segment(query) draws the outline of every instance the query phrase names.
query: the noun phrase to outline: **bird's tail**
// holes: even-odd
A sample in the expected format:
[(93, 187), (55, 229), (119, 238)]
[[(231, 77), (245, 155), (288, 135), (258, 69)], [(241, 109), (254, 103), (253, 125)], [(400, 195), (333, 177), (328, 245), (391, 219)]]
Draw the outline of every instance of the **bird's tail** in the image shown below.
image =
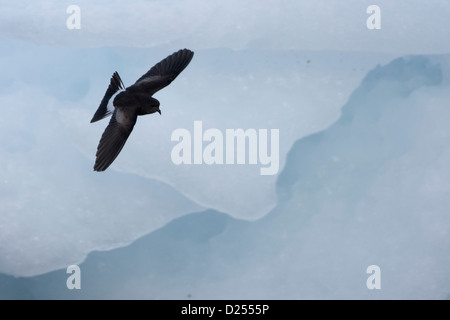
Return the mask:
[(109, 87), (108, 87), (104, 96), (100, 104), (91, 121), (89, 122), (95, 122), (102, 119), (111, 114), (113, 110), (108, 110), (107, 105), (108, 107), (108, 103), (111, 98), (117, 91), (126, 89), (118, 73), (116, 72), (115, 71), (111, 78)]

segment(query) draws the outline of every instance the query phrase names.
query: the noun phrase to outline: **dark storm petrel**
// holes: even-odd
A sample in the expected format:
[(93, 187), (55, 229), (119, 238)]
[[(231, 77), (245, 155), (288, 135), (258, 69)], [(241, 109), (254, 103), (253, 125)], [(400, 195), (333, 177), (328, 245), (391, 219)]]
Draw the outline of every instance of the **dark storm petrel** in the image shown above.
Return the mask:
[(116, 71), (110, 80), (110, 84), (102, 100), (98, 109), (92, 118), (91, 123), (102, 119), (112, 113), (111, 119), (100, 140), (97, 150), (94, 171), (102, 171), (106, 170), (119, 154), (131, 132), (139, 115), (151, 114), (157, 112), (161, 114), (159, 101), (152, 97), (156, 92), (170, 84), (186, 67), (190, 62), (194, 54), (193, 52), (187, 49), (183, 49), (174, 53), (158, 63), (154, 66), (145, 74), (135, 82), (132, 86), (125, 88), (119, 75)]

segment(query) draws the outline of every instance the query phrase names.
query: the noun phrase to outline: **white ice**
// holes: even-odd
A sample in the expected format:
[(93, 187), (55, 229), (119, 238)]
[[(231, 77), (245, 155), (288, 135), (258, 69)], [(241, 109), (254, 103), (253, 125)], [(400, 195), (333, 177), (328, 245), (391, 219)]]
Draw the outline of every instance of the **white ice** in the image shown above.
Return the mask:
[[(281, 1), (207, 2), (156, 1), (110, 2), (106, 6), (80, 0), (81, 30), (66, 29), (67, 4), (54, 1), (20, 4), (4, 1), (0, 13), (0, 103), (2, 107), (0, 128), (0, 272), (16, 276), (32, 276), (81, 262), (90, 251), (121, 247), (185, 215), (211, 208), (250, 223), (258, 232), (243, 228), (232, 230), (217, 238), (217, 247), (210, 248), (211, 269), (232, 258), (213, 254), (237, 238), (246, 240), (256, 259), (242, 259), (232, 268), (207, 273), (208, 282), (197, 284), (197, 297), (206, 297), (214, 285), (221, 285), (227, 298), (239, 283), (255, 283), (239, 296), (249, 298), (259, 291), (263, 297), (324, 297), (371, 297), (365, 287), (353, 290), (365, 276), (364, 266), (378, 262), (398, 291), (385, 291), (384, 297), (400, 297), (402, 288), (409, 288), (404, 297), (444, 297), (448, 292), (448, 259), (443, 253), (448, 247), (448, 169), (448, 91), (449, 56), (431, 56), (450, 52), (448, 39), (450, 5), (441, 1), (377, 1), (381, 11), (381, 30), (366, 29), (367, 7), (374, 3), (363, 1)], [(158, 61), (182, 46), (196, 51), (191, 64), (171, 85), (154, 96), (161, 101), (162, 116), (152, 115), (140, 118), (123, 151), (105, 174), (92, 171), (97, 143), (108, 120), (89, 124), (114, 71), (118, 71), (127, 87)], [(170, 161), (171, 133), (178, 128), (192, 129), (194, 120), (202, 120), (204, 128), (280, 129), (280, 174), (262, 177), (256, 165), (175, 165)], [(407, 57), (403, 70), (400, 63), (377, 69), (404, 54), (426, 54), (423, 60)], [(138, 288), (133, 278), (124, 292), (152, 296), (151, 288)], [(256, 236), (267, 232), (274, 236), (253, 247)], [(425, 270), (416, 285), (408, 280), (419, 270)], [(293, 282), (280, 281), (279, 274), (289, 274)], [(176, 296), (176, 287), (166, 292), (168, 298)], [(332, 282), (338, 270), (343, 282)], [(342, 288), (333, 296), (326, 288)], [(217, 281), (220, 271), (229, 276)], [(362, 272), (359, 278), (352, 278), (353, 272)], [(435, 73), (438, 68), (442, 74), (441, 82)], [(298, 160), (285, 168), (290, 158)], [(306, 282), (301, 290), (294, 285)], [(261, 285), (257, 279), (270, 279)], [(241, 231), (250, 235), (242, 239)]]

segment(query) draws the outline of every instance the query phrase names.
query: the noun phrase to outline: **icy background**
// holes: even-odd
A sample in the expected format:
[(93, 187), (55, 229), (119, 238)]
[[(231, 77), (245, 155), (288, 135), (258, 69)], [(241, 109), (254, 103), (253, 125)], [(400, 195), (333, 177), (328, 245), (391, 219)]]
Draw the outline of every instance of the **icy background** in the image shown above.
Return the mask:
[[(65, 2), (59, 1), (13, 3), (0, 1), (0, 106), (0, 299), (43, 298), (253, 299), (352, 298), (441, 299), (450, 297), (450, 169), (450, 128), (450, 42), (448, 38), (450, 6), (446, 1), (376, 1), (381, 10), (381, 30), (366, 29), (368, 1), (238, 1), (158, 1), (108, 2), (108, 7), (92, 1)], [(196, 51), (193, 61), (171, 85), (154, 96), (161, 101), (162, 116), (152, 115), (140, 118), (122, 153), (105, 173), (92, 172), (97, 144), (108, 120), (89, 124), (113, 73), (117, 69), (126, 85), (131, 84), (155, 63), (183, 46)], [(180, 127), (193, 131), (193, 120), (202, 120), (204, 129), (211, 128), (276, 128), (280, 129), (280, 174), (261, 177), (258, 165), (174, 165), (170, 159), (172, 131)], [(82, 290), (66, 289), (66, 266), (79, 263), (82, 273)], [(66, 7), (76, 3), (81, 9), (81, 30), (66, 29)], [(380, 265), (382, 290), (368, 290), (366, 268), (373, 264)]]

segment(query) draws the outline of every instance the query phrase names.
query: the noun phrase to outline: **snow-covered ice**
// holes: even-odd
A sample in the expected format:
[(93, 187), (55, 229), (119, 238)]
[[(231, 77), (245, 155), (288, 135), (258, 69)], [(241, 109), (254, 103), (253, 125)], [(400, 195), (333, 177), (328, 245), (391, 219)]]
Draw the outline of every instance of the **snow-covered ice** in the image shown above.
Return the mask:
[[(48, 1), (20, 7), (4, 1), (0, 15), (0, 64), (3, 73), (0, 82), (0, 167), (0, 298), (255, 298), (268, 299), (289, 298), (446, 298), (450, 292), (449, 225), (449, 135), (450, 61), (446, 13), (450, 5), (440, 2), (380, 1), (382, 30), (368, 30), (365, 26), (367, 2), (277, 1), (244, 1), (237, 4), (212, 1), (205, 4), (192, 0), (181, 4), (177, 1), (136, 1), (126, 6), (114, 0), (105, 8), (88, 1), (78, 1), (82, 18), (80, 31), (65, 28), (67, 4)], [(92, 172), (96, 146), (108, 120), (89, 124), (113, 72), (118, 71), (126, 85), (130, 85), (158, 61), (182, 46), (196, 51), (193, 61), (171, 86), (154, 95), (161, 103), (162, 115), (141, 117), (121, 154), (105, 173)], [(195, 120), (201, 120), (205, 129), (280, 129), (280, 169), (277, 175), (261, 176), (257, 165), (175, 165), (171, 160), (171, 133), (178, 128), (192, 130)], [(67, 280), (66, 266), (79, 263), (83, 273), (84, 290), (72, 291), (60, 286)], [(382, 290), (368, 290), (366, 268), (375, 263), (382, 271)], [(150, 11), (154, 19), (145, 19)]]

